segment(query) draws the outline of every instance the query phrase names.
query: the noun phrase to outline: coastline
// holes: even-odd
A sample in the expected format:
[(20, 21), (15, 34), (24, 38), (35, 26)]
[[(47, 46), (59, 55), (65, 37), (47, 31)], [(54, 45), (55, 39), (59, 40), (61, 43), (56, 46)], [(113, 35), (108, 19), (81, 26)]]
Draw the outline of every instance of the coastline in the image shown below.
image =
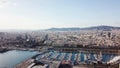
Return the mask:
[(27, 66), (31, 64), (33, 59), (31, 57), (27, 59), (22, 61), (22, 62), (19, 63), (14, 66), (14, 68), (27, 68)]
[(4, 49), (0, 48), (0, 53), (4, 53), (10, 50), (8, 49)]
[(21, 62), (15, 65), (14, 68), (27, 68), (27, 66), (29, 66), (34, 60), (36, 56), (40, 55), (41, 54), (37, 54), (33, 56), (25, 60), (24, 60)]

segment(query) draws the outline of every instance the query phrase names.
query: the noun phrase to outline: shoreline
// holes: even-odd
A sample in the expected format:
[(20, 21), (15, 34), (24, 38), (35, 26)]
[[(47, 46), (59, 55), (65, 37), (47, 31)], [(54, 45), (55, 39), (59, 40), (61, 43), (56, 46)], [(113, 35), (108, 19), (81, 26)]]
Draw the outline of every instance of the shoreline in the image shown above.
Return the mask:
[(27, 68), (27, 66), (29, 66), (34, 60), (36, 56), (40, 55), (41, 54), (37, 54), (33, 56), (25, 60), (24, 60), (21, 62), (15, 65), (14, 68)]
[[(31, 64), (33, 59), (31, 58), (33, 57), (31, 57), (27, 59), (22, 61), (22, 62), (19, 63), (14, 66), (14, 68), (27, 68), (25, 67)], [(28, 63), (27, 64), (27, 62), (28, 62)]]
[[(3, 67), (13, 68), (17, 65), (24, 62), (37, 54), (39, 54), (39, 52), (35, 51), (29, 51), (15, 50), (9, 50), (9, 51), (4, 53), (0, 53), (1, 60), (6, 62), (1, 62), (0, 64), (0, 68), (1, 68), (2, 65), (2, 67), (5, 66)], [(12, 60), (12, 64), (11, 62)]]
[(5, 48), (0, 48), (0, 53), (4, 53), (8, 51), (14, 50), (27, 51), (38, 51), (38, 50), (31, 48), (15, 48), (3, 47)]
[(49, 50), (49, 46), (47, 50), (41, 49), (42, 50), (38, 49), (40, 50), (33, 48), (23, 48), (9, 47), (0, 47), (0, 53), (4, 53), (11, 50), (15, 50), (26, 51), (34, 51), (43, 52), (47, 51), (45, 52), (50, 51), (54, 51), (67, 52), (86, 52), (87, 53), (91, 52), (95, 53), (93, 52), (97, 53), (101, 52), (108, 53), (113, 53), (120, 54), (120, 50), (115, 48), (114, 49), (112, 48), (113, 49), (109, 48), (104, 49), (100, 48), (92, 48), (88, 47), (90, 48), (82, 47), (78, 47), (80, 48), (74, 47), (53, 47), (53, 48)]
[(10, 50), (8, 49), (4, 49), (0, 48), (0, 53), (4, 53)]

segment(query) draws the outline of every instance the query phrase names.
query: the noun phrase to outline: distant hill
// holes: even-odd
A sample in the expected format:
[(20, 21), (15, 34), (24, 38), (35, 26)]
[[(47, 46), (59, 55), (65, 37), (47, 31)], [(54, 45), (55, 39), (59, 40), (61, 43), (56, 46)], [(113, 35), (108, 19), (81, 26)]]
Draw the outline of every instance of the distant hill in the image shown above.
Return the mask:
[(80, 30), (82, 28), (51, 28), (46, 30), (53, 31), (69, 31)]
[(85, 30), (107, 30), (105, 31), (110, 30), (120, 30), (120, 27), (108, 26), (96, 26), (94, 27), (82, 28), (51, 28), (46, 30), (49, 31), (72, 31)]

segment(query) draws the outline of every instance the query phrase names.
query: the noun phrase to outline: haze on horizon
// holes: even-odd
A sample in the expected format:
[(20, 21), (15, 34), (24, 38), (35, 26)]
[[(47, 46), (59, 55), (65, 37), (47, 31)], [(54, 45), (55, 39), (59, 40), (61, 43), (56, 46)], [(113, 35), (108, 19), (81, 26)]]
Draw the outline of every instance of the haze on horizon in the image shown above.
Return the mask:
[(120, 26), (120, 0), (0, 0), (0, 29), (30, 29), (34, 30), (39, 29), (45, 29), (55, 27), (60, 27), (58, 28), (67, 27), (85, 27), (94, 26), (103, 25), (116, 26)]

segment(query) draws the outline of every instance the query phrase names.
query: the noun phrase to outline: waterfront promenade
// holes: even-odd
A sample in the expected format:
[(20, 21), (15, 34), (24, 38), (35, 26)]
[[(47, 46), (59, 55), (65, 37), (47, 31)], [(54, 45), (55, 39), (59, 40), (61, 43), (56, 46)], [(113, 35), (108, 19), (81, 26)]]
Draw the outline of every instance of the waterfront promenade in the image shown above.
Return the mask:
[(30, 59), (24, 61), (14, 67), (15, 68), (26, 68), (33, 63), (33, 59), (30, 58)]

